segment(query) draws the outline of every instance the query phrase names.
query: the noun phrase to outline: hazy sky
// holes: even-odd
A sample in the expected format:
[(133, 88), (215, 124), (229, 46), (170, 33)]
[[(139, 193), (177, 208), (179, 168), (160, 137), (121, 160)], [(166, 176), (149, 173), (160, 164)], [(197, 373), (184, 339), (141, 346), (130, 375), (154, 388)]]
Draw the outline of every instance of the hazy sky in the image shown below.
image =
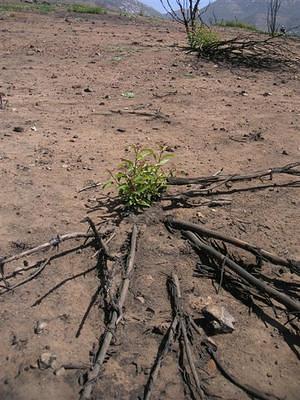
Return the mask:
[[(160, 11), (164, 11), (163, 6), (162, 8), (160, 0), (142, 0), (140, 1)], [(200, 0), (200, 5), (204, 6), (209, 3), (209, 0)], [(171, 0), (170, 2), (175, 4), (177, 3)]]

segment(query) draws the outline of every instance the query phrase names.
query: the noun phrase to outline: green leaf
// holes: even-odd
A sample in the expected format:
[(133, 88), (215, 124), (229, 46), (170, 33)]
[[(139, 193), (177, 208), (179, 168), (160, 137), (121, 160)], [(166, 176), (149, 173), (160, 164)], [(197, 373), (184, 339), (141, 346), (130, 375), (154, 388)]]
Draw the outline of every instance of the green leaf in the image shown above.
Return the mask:
[(114, 181), (110, 180), (106, 182), (102, 185), (103, 190), (104, 189), (106, 189), (113, 186), (113, 182)]
[(150, 149), (144, 149), (140, 151), (137, 154), (136, 160), (137, 159), (139, 161), (147, 157), (148, 156), (153, 154), (153, 151)]
[(160, 166), (164, 165), (169, 162), (169, 159), (161, 159), (163, 160), (159, 160), (161, 161), (156, 164), (159, 166)]

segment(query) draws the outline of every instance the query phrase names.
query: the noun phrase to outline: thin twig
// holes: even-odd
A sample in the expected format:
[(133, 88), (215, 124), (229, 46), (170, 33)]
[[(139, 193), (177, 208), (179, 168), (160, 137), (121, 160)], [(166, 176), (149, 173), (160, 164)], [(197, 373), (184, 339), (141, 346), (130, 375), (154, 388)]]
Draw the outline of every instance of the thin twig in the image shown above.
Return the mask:
[(88, 191), (87, 190), (101, 186), (103, 184), (100, 182), (95, 182), (90, 185), (84, 187), (78, 190), (78, 193), (80, 193), (84, 191)]
[(107, 244), (104, 241), (101, 234), (98, 231), (93, 221), (88, 217), (81, 221), (83, 222), (87, 222), (90, 226), (94, 234), (96, 242), (97, 242), (98, 250), (102, 249), (105, 257), (110, 260), (115, 260), (115, 257), (111, 256), (113, 255), (110, 255)]
[(12, 286), (8, 286), (6, 291), (0, 293), (0, 296), (17, 288), (27, 283), (37, 277), (45, 268), (50, 262), (52, 258), (53, 257), (49, 257), (34, 273), (22, 281)]
[(52, 247), (56, 247), (61, 243), (65, 241), (70, 240), (81, 238), (86, 238), (84, 239), (90, 238), (94, 236), (93, 234), (90, 234), (78, 232), (73, 232), (75, 233), (71, 233), (60, 236), (58, 235), (54, 238), (47, 242), (36, 247), (30, 249), (18, 254), (9, 257), (5, 257), (1, 258), (1, 264), (3, 265), (28, 256), (38, 252), (47, 250)]
[(148, 381), (145, 388), (143, 400), (150, 400), (158, 375), (160, 369), (163, 361), (170, 349), (173, 343), (177, 328), (179, 322), (177, 317), (174, 318), (164, 338), (158, 351), (154, 365), (150, 373)]
[[(25, 272), (38, 267), (47, 259), (45, 258), (43, 259), (38, 261), (30, 265), (19, 268), (16, 270), (5, 276), (5, 279), (8, 280), (24, 273)], [(52, 256), (51, 261), (55, 259), (59, 258), (76, 251), (82, 249), (89, 247), (91, 245), (91, 241), (90, 243), (83, 244), (71, 249), (63, 251)], [(0, 278), (0, 282), (1, 280), (3, 278)]]

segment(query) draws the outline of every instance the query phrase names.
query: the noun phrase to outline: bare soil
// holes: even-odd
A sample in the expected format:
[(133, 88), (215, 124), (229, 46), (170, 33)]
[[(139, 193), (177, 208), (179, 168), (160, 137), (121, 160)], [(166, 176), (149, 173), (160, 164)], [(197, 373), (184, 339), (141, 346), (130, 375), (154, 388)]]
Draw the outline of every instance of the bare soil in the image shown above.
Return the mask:
[[(0, 91), (5, 104), (0, 113), (0, 256), (7, 256), (47, 241), (58, 234), (87, 230), (81, 221), (103, 192), (100, 188), (78, 193), (79, 189), (94, 181), (103, 183), (108, 177), (107, 169), (114, 170), (128, 145), (135, 143), (155, 148), (166, 144), (174, 154), (171, 164), (178, 176), (211, 175), (222, 169), (226, 173), (245, 172), (283, 165), (300, 159), (300, 99), (299, 73), (292, 71), (266, 71), (224, 66), (201, 60), (179, 48), (184, 42), (184, 34), (178, 25), (172, 23), (107, 15), (91, 17), (57, 14), (4, 13), (0, 21)], [(282, 314), (276, 317), (271, 307), (265, 307), (260, 315), (248, 312), (248, 308), (224, 290), (217, 295), (211, 281), (193, 276), (198, 258), (185, 242), (165, 229), (162, 220), (168, 214), (199, 223), (261, 246), (287, 258), (299, 258), (299, 189), (276, 189), (233, 194), (231, 205), (213, 208), (205, 207), (181, 208), (165, 211), (160, 203), (139, 216), (130, 215), (118, 222), (105, 210), (99, 209), (89, 214), (102, 228), (115, 228), (116, 236), (110, 244), (112, 253), (126, 255), (128, 248), (123, 245), (135, 221), (140, 229), (136, 266), (127, 300), (123, 323), (119, 326), (110, 355), (94, 392), (96, 399), (136, 399), (141, 396), (162, 337), (152, 328), (171, 321), (171, 310), (166, 288), (166, 274), (176, 271), (180, 279), (185, 307), (195, 318), (201, 318), (201, 307), (209, 303), (224, 305), (236, 320), (236, 330), (231, 334), (214, 336), (221, 357), (228, 369), (242, 381), (284, 399), (298, 400), (300, 391), (299, 338)], [(91, 309), (79, 336), (75, 335), (99, 282), (95, 271), (80, 274), (96, 265), (92, 247), (71, 252), (53, 261), (37, 279), (1, 297), (0, 398), (15, 400), (78, 399), (80, 371), (68, 370), (56, 376), (53, 369), (39, 370), (36, 363), (41, 354), (48, 351), (57, 355), (57, 367), (64, 364), (87, 364), (90, 360), (89, 353), (105, 329), (99, 298)], [(177, 365), (177, 352), (171, 352), (163, 365), (153, 399), (188, 399)], [(247, 395), (222, 377), (212, 362), (198, 372), (212, 394), (224, 399), (247, 399)], [(284, 270), (278, 278), (278, 268), (265, 265), (270, 277), (298, 284), (299, 279)], [(110, 112), (124, 109), (163, 113), (167, 118), (154, 118), (134, 114)], [(11, 273), (24, 264), (22, 260), (6, 266), (5, 273)], [(36, 322), (47, 321), (47, 328), (38, 335), (34, 330)], [(82, 242), (62, 244), (59, 252), (79, 246)], [(38, 305), (32, 306), (45, 293), (49, 293)], [(42, 257), (38, 255), (29, 259), (30, 263)], [(133, 91), (133, 99), (123, 95)], [(11, 280), (12, 284), (26, 276)]]

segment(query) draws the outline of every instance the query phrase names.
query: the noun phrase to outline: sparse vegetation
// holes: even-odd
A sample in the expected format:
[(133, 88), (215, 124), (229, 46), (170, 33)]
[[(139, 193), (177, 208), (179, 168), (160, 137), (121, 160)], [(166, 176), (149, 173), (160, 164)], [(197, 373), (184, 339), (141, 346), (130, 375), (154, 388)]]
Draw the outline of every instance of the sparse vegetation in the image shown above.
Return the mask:
[(205, 26), (201, 25), (198, 25), (194, 30), (194, 31), (189, 33), (188, 38), (189, 46), (193, 49), (197, 49), (203, 51), (207, 48), (207, 47), (219, 42), (219, 38), (216, 32), (213, 31), (209, 28)]
[(123, 92), (122, 95), (122, 96), (126, 98), (131, 99), (135, 97), (135, 94), (131, 91), (125, 91), (127, 92)]
[(133, 160), (127, 159), (122, 159), (122, 162), (119, 167), (119, 171), (115, 174), (111, 174), (111, 179), (103, 186), (105, 188), (115, 184), (122, 202), (129, 208), (136, 209), (150, 207), (153, 202), (158, 199), (167, 186), (167, 181), (168, 175), (163, 169), (163, 167), (173, 155), (169, 153), (166, 153), (166, 148), (162, 147), (157, 153), (153, 149), (143, 148), (134, 145), (129, 148), (133, 153)]
[(222, 21), (217, 23), (216, 25), (222, 27), (226, 27), (237, 28), (252, 31), (256, 32), (260, 31), (256, 28), (256, 26), (246, 23), (242, 21), (236, 20), (231, 20), (229, 21)]
[(98, 6), (94, 6), (79, 4), (72, 4), (72, 5), (68, 7), (68, 11), (76, 13), (80, 13), (97, 14), (105, 14), (106, 12), (107, 11), (103, 8)]
[(55, 5), (49, 4), (29, 4), (17, 3), (15, 4), (12, 3), (8, 4), (0, 4), (0, 12), (14, 12), (33, 11), (37, 11), (43, 13), (47, 13), (55, 10)]

